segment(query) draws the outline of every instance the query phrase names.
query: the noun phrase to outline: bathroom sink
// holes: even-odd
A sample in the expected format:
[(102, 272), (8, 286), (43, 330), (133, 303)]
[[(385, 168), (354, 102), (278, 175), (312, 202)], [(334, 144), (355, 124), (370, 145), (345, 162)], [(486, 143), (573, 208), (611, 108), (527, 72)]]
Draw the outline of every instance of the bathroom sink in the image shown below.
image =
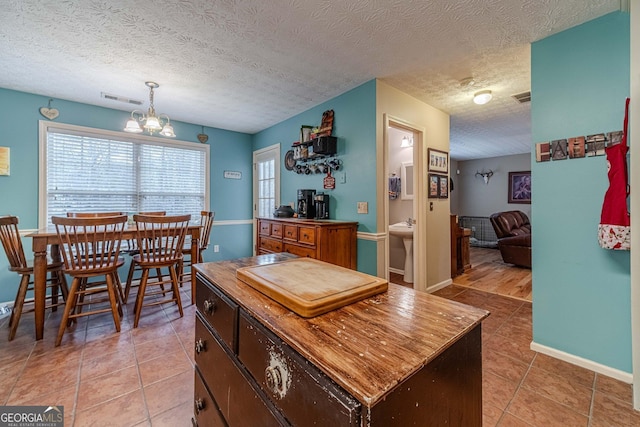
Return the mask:
[(412, 238), (413, 234), (413, 226), (408, 226), (405, 222), (401, 222), (389, 226), (389, 234), (397, 236), (403, 238)]

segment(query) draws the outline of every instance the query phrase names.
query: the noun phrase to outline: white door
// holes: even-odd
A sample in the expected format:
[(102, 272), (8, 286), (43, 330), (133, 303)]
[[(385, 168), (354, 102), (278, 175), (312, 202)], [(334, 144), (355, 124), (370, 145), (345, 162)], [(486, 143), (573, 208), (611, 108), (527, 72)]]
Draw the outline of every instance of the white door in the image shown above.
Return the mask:
[(278, 205), (280, 200), (280, 145), (277, 144), (258, 150), (253, 153), (253, 164), (254, 168), (253, 179), (253, 194), (254, 240), (254, 256), (255, 254), (256, 218), (263, 217), (270, 217)]

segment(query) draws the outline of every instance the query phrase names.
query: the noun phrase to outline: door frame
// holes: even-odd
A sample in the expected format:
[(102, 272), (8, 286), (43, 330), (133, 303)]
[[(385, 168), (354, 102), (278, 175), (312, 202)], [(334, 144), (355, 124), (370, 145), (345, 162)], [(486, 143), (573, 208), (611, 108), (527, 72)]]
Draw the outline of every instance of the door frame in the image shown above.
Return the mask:
[(257, 173), (256, 167), (257, 163), (257, 157), (261, 154), (271, 151), (274, 151), (274, 156), (275, 162), (274, 167), (275, 205), (278, 206), (280, 202), (280, 177), (281, 149), (280, 142), (272, 145), (253, 151), (252, 158), (252, 169), (253, 173), (252, 180), (252, 227), (253, 231), (252, 235), (253, 244), (252, 242), (253, 253), (254, 257), (256, 255), (257, 235), (257, 208), (258, 196)]
[[(427, 211), (426, 182), (425, 129), (413, 123), (391, 115), (383, 113), (383, 154), (384, 174), (382, 194), (387, 195), (389, 190), (388, 177), (390, 172), (389, 167), (389, 127), (403, 130), (412, 133), (414, 137), (413, 154), (413, 171), (414, 193), (412, 218), (416, 219), (414, 234), (413, 256), (414, 278), (413, 286), (415, 290), (427, 291), (427, 265), (426, 259), (427, 251)], [(389, 197), (383, 197), (383, 230), (385, 234), (384, 245), (384, 275), (389, 280)]]

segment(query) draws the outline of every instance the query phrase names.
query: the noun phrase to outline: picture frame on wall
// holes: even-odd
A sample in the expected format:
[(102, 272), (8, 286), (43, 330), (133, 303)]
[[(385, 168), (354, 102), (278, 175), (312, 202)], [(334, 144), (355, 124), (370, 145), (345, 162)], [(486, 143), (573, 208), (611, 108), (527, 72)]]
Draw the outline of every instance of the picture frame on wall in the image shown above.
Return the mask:
[(7, 176), (11, 175), (10, 174), (10, 148), (8, 147), (0, 147), (0, 175)]
[(438, 197), (441, 198), (448, 198), (449, 192), (449, 181), (448, 176), (439, 176), (439, 182)]
[(444, 174), (448, 174), (449, 170), (449, 154), (450, 153), (431, 148), (428, 148), (428, 159), (429, 157), (428, 171), (438, 173)]
[(439, 180), (439, 176), (435, 174), (428, 174), (428, 198), (438, 198), (439, 196), (439, 189), (440, 185)]
[(531, 204), (531, 171), (519, 171), (517, 172), (509, 172), (509, 177), (508, 182), (509, 186), (508, 191), (508, 203)]

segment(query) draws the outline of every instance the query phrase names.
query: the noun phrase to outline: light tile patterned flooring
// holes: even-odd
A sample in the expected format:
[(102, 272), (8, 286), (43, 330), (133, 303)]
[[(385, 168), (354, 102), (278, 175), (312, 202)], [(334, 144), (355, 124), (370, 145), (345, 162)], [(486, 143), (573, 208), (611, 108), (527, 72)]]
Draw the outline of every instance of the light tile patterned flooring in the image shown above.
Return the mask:
[[(126, 308), (121, 332), (116, 334), (110, 315), (91, 316), (66, 333), (61, 346), (57, 348), (53, 346), (61, 312), (49, 314), (45, 327), (45, 339), (39, 342), (33, 340), (33, 314), (24, 315), (15, 341), (7, 342), (4, 334), (0, 339), (0, 405), (65, 405), (65, 426), (168, 426), (189, 426), (193, 408), (193, 376), (194, 306), (189, 305), (190, 297), (187, 288), (183, 288), (182, 296), (185, 316), (180, 318), (174, 305), (145, 307), (138, 329), (132, 329), (132, 295)], [(640, 426), (640, 414), (631, 409), (631, 386), (529, 350), (531, 338), (531, 306), (529, 302), (459, 286), (453, 285), (436, 292), (441, 296), (486, 309), (493, 313), (483, 324), (483, 426), (535, 426), (543, 427), (554, 426)], [(6, 333), (6, 316), (0, 323)]]

